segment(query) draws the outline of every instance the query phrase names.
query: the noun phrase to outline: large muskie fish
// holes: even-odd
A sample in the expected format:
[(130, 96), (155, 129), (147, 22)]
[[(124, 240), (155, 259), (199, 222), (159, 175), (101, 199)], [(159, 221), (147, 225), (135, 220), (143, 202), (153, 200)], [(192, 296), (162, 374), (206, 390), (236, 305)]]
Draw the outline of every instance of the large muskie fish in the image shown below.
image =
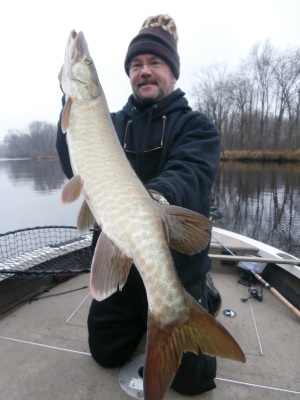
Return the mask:
[(146, 288), (148, 303), (148, 327), (144, 374), (144, 395), (146, 400), (157, 400), (163, 398), (179, 367), (183, 352), (190, 351), (198, 354), (198, 345), (204, 354), (222, 357), (245, 362), (245, 357), (239, 346), (227, 330), (204, 310), (184, 289), (178, 278), (169, 247), (187, 254), (196, 254), (208, 245), (211, 222), (203, 216), (189, 210), (170, 205), (161, 205), (153, 199), (130, 165), (121, 147), (111, 119), (106, 100), (83, 34), (72, 31), (68, 39), (62, 75), (62, 87), (68, 99), (62, 115), (62, 130), (68, 134), (68, 145), (74, 177), (69, 181), (63, 190), (61, 199), (64, 204), (72, 203), (83, 193), (84, 201), (77, 220), (78, 231), (84, 232), (96, 221), (102, 228), (92, 261), (90, 286), (93, 297), (100, 302), (124, 286), (132, 263), (136, 265)]

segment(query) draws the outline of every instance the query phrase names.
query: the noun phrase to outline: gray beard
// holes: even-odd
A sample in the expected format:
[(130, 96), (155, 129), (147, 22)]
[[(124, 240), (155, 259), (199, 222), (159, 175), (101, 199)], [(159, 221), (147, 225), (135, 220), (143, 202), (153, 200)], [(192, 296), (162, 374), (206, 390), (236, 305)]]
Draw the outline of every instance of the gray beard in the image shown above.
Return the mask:
[(143, 105), (152, 105), (158, 101), (162, 96), (162, 95), (161, 91), (157, 91), (159, 92), (154, 96), (150, 98), (145, 98), (138, 93), (134, 96), (137, 102)]

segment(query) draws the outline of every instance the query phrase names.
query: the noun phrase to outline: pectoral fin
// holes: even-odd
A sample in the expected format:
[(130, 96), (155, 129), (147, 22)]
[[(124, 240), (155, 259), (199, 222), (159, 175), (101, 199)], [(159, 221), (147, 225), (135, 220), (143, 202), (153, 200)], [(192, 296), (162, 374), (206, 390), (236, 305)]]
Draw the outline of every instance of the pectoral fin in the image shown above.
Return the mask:
[(83, 185), (83, 181), (80, 176), (81, 175), (75, 175), (66, 185), (63, 190), (61, 196), (61, 202), (64, 204), (70, 204), (77, 200), (80, 196)]
[(165, 222), (166, 233), (168, 242), (170, 247), (179, 252), (191, 255), (199, 252), (204, 249), (208, 245), (210, 238), (210, 233), (212, 225), (211, 221), (202, 215), (190, 210), (176, 206), (170, 205), (162, 205), (164, 206), (159, 206)]
[(120, 291), (122, 289), (127, 279), (132, 262), (132, 260), (122, 253), (120, 249), (110, 240), (106, 234), (102, 231), (97, 243), (92, 263), (90, 281), (90, 288), (92, 295), (96, 300), (101, 301), (108, 297), (119, 289)]
[(90, 227), (94, 224), (95, 220), (95, 219), (86, 201), (87, 200), (84, 200), (80, 209), (77, 219), (77, 228), (80, 233), (83, 233), (90, 229)]
[(65, 104), (62, 114), (61, 123), (61, 128), (63, 133), (66, 133), (69, 125), (69, 120), (71, 108), (72, 102), (70, 96)]

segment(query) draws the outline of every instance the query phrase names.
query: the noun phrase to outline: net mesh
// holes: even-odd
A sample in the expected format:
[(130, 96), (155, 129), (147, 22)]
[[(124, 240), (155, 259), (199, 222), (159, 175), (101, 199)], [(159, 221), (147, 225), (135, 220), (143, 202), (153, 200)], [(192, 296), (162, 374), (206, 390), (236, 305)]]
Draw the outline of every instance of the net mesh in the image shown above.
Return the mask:
[(90, 272), (92, 256), (91, 248), (92, 236), (92, 230), (83, 235), (78, 232), (76, 227), (68, 226), (48, 226), (42, 227), (29, 228), (0, 234), (0, 281), (4, 279), (32, 278), (40, 276), (59, 275), (76, 275)]

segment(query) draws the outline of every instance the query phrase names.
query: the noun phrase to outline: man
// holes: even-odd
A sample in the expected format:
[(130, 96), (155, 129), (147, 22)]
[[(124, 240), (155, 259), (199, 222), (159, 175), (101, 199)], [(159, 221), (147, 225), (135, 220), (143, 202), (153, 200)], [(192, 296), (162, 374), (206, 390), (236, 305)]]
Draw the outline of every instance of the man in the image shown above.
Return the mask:
[[(130, 79), (133, 93), (122, 110), (111, 115), (117, 134), (130, 163), (142, 181), (158, 202), (165, 204), (172, 204), (190, 209), (209, 217), (210, 191), (218, 167), (220, 150), (218, 133), (210, 120), (202, 114), (192, 111), (180, 89), (174, 90), (174, 85), (179, 77), (180, 65), (177, 49), (177, 30), (173, 19), (165, 14), (147, 18), (138, 34), (130, 43), (125, 60), (125, 70)], [(144, 286), (138, 271), (133, 264), (123, 290), (100, 302), (93, 300), (88, 317), (89, 343), (92, 355), (99, 364), (106, 367), (114, 367), (122, 365), (130, 358), (147, 329), (147, 298)], [(214, 289), (211, 279), (210, 285), (206, 285), (206, 274), (211, 266), (207, 248), (200, 253), (190, 256), (171, 250), (178, 274), (186, 290), (210, 312), (214, 315), (220, 306), (220, 296), (211, 289)], [(200, 352), (199, 356), (192, 353), (184, 353), (179, 370), (171, 386), (181, 393), (192, 395), (210, 390), (215, 387), (216, 362), (214, 357), (204, 356)], [(63, 171), (69, 179), (73, 176), (65, 136), (61, 133), (60, 121), (58, 125), (57, 147)], [(100, 227), (95, 228), (92, 245), (94, 249), (100, 233)]]

